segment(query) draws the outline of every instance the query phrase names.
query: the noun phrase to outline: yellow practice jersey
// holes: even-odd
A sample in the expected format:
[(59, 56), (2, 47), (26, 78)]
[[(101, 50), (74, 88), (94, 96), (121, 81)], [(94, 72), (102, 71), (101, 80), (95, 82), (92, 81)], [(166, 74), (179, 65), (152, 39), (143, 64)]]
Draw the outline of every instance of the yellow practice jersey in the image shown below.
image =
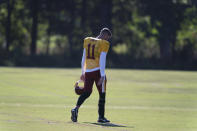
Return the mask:
[(88, 37), (84, 39), (84, 47), (86, 51), (86, 56), (85, 65), (86, 69), (92, 69), (100, 67), (99, 64), (100, 56), (101, 52), (105, 52), (107, 53), (109, 49), (110, 43), (108, 41), (92, 37)]

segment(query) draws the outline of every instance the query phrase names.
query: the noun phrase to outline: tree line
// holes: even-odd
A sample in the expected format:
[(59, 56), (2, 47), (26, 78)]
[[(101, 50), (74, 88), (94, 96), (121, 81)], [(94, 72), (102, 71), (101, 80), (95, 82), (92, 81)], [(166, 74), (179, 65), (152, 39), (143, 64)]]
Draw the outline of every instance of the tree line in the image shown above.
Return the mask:
[(83, 39), (88, 36), (96, 36), (103, 27), (107, 27), (112, 30), (113, 36), (111, 40), (111, 46), (107, 65), (110, 67), (131, 68), (158, 68), (181, 69), (196, 69), (197, 63), (197, 4), (196, 0), (110, 0), (96, 0), (92, 1), (84, 0), (0, 0), (0, 65), (9, 66), (49, 66), (64, 67), (79, 67), (82, 53), (83, 43)]

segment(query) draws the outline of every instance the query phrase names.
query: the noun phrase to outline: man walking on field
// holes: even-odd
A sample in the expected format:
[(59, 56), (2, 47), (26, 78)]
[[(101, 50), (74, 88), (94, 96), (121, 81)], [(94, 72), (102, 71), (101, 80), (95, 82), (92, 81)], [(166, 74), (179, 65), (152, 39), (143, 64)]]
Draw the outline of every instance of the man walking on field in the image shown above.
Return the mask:
[(110, 44), (108, 41), (111, 37), (112, 35), (111, 31), (107, 28), (103, 28), (100, 32), (99, 36), (95, 37), (97, 38), (92, 37), (88, 37), (84, 39), (84, 46), (82, 60), (81, 62), (82, 74), (80, 79), (84, 81), (84, 92), (79, 97), (75, 108), (71, 110), (71, 119), (73, 122), (77, 122), (78, 112), (78, 111), (80, 107), (87, 98), (91, 95), (94, 81), (96, 85), (99, 93), (98, 112), (99, 115), (98, 122), (104, 123), (109, 122), (111, 122), (104, 117), (105, 111), (105, 106), (106, 86), (106, 77), (105, 73), (106, 57)]

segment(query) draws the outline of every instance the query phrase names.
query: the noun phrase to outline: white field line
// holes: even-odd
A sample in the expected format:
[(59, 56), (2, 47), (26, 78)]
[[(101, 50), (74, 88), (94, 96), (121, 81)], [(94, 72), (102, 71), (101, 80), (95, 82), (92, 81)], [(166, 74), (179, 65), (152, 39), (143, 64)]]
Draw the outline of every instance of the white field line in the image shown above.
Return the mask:
[[(195, 111), (196, 113), (197, 109), (197, 108), (187, 108), (171, 107), (167, 106), (163, 107), (157, 107), (153, 106), (155, 107), (147, 106), (107, 106), (106, 104), (106, 108), (108, 109), (123, 110), (153, 110), (170, 111)], [(73, 105), (54, 104), (36, 104), (20, 103), (0, 103), (0, 107), (8, 106), (11, 107), (39, 107), (56, 108), (72, 108), (75, 106)], [(97, 109), (97, 106), (84, 105), (83, 107), (82, 105), (82, 108), (95, 109)]]

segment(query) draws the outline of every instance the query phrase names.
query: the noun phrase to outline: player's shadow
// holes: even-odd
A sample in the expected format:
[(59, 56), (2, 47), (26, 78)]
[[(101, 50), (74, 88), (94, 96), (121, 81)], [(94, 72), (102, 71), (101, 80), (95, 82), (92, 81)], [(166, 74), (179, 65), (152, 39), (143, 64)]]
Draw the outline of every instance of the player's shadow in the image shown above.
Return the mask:
[(123, 125), (122, 125), (111, 123), (95, 123), (85, 122), (83, 123), (90, 124), (106, 127), (122, 127), (133, 128), (135, 127), (131, 127)]

